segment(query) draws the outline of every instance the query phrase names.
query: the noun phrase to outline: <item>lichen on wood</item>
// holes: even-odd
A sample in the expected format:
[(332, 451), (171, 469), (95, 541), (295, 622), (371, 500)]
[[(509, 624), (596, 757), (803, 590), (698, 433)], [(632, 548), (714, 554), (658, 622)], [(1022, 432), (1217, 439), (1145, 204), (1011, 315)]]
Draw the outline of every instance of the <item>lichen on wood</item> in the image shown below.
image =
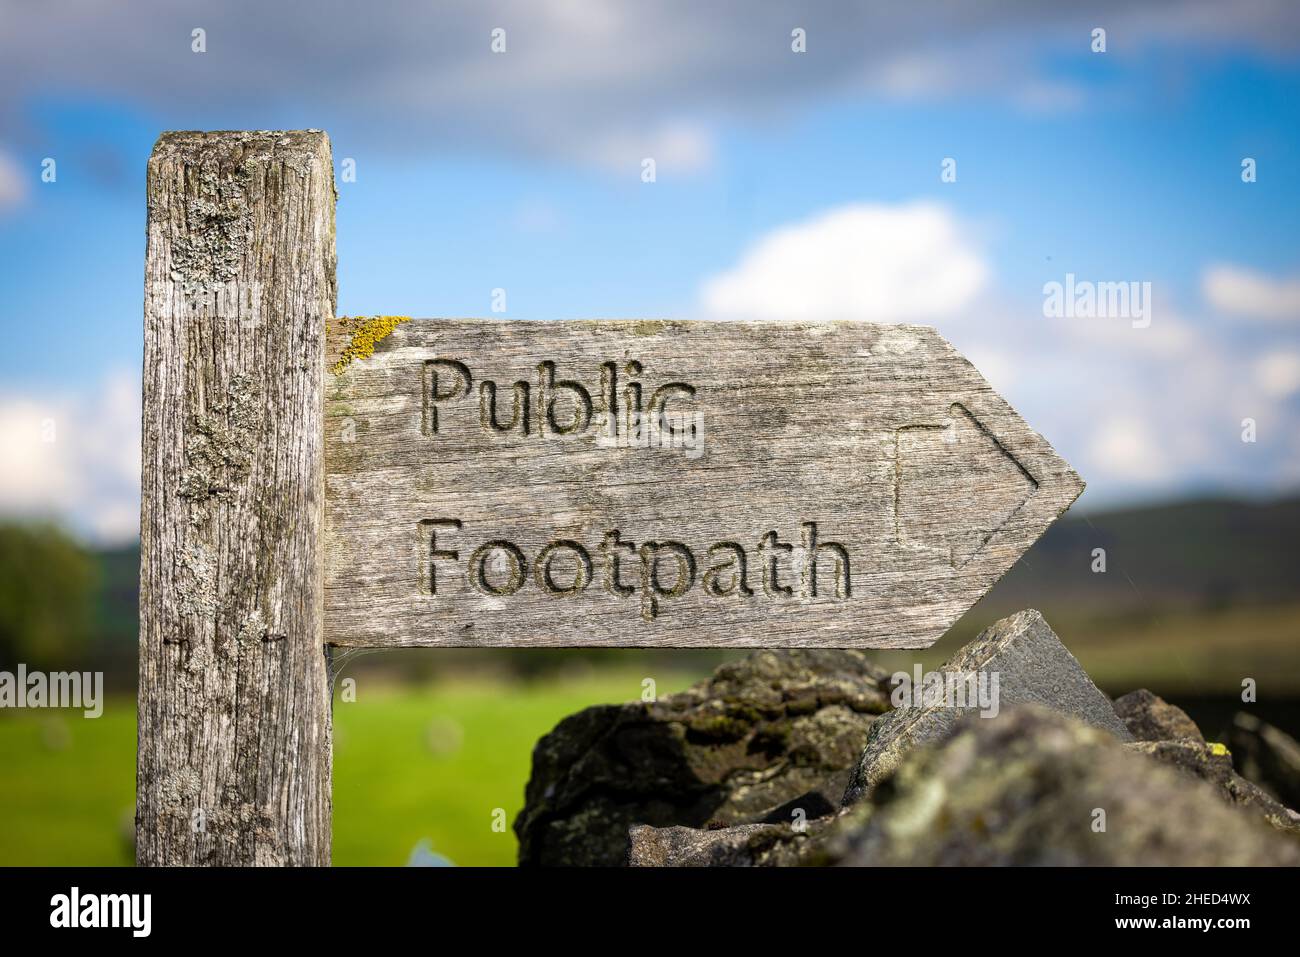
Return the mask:
[(332, 374), (336, 376), (344, 372), (353, 360), (363, 360), (372, 356), (378, 343), (392, 333), (398, 325), (410, 321), (411, 317), (406, 316), (381, 315), (372, 317), (341, 317), (335, 320), (344, 331), (351, 331), (351, 341), (331, 368)]

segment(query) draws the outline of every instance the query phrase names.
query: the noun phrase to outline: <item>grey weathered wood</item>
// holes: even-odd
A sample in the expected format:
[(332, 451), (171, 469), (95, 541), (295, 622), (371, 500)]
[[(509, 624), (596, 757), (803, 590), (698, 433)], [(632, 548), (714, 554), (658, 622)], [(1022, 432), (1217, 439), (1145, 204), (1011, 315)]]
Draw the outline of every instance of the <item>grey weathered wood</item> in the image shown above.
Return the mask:
[[(331, 644), (361, 646), (740, 646), (923, 647), (932, 643), (996, 581), (1082, 491), (1082, 481), (932, 328), (864, 324), (466, 321), (418, 320), (403, 323), (332, 323), (326, 415), (326, 610)], [(669, 407), (703, 414), (704, 454), (693, 460), (680, 449), (610, 447), (598, 444), (602, 362), (616, 361), (620, 392), (632, 360), (642, 364), (643, 399), (669, 381), (694, 386), (692, 399), (679, 394)], [(697, 562), (695, 585), (648, 616), (638, 594), (618, 596), (605, 587), (599, 546), (610, 529), (639, 546), (648, 540), (685, 542)], [(802, 522), (816, 522), (819, 542), (840, 542), (850, 554), (850, 594), (835, 598), (832, 555), (819, 562), (817, 597), (787, 570), (808, 567), (799, 552), (781, 559), (790, 596), (764, 594), (758, 543), (770, 531), (799, 547)], [(539, 430), (539, 363), (555, 362), (556, 380), (579, 380), (593, 399), (593, 427), (567, 436)], [(533, 572), (540, 550), (557, 539), (581, 543), (593, 561), (590, 585), (571, 597), (546, 593)], [(504, 597), (471, 587), (469, 561), (480, 544), (500, 538), (515, 544), (530, 566), (520, 588)], [(735, 542), (747, 552), (750, 596), (713, 597), (702, 586), (709, 544)], [(530, 434), (496, 432), (481, 420), (480, 388), (494, 381), (499, 426), (512, 421), (512, 384), (530, 382)], [(499, 548), (485, 566), (492, 589), (512, 588), (513, 560)], [(563, 549), (552, 580), (559, 589), (576, 580), (576, 553)], [(466, 365), (473, 380), (465, 397), (432, 401), (428, 393), (464, 392), (451, 361)], [(624, 553), (622, 579), (637, 588), (644, 560)], [(556, 419), (567, 423), (576, 406), (561, 397)], [(676, 581), (674, 560), (663, 563), (662, 587)]]
[(330, 854), (330, 700), (322, 612), (323, 444), (321, 430), (326, 321), (333, 315), (335, 296), (334, 193), (330, 147), (325, 133), (311, 132), (164, 133), (149, 160), (142, 474), (137, 859), (141, 864), (326, 864)]

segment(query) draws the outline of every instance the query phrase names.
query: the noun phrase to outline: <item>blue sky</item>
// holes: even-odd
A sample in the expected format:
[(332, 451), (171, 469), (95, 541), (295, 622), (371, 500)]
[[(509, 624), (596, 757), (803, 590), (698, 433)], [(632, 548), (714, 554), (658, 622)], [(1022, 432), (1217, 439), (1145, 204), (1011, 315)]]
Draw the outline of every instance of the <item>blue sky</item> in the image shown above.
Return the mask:
[[(380, 4), (368, 13), (326, 3), (308, 31), (285, 10), (259, 14), (257, 4), (139, 3), (112, 17), (87, 1), (55, 12), (0, 1), (0, 319), (11, 347), (0, 353), (0, 424), (8, 460), (0, 474), (0, 513), (54, 515), (96, 539), (120, 539), (133, 534), (146, 158), (160, 130), (175, 128), (326, 128), (338, 163), (354, 158), (357, 181), (338, 183), (339, 311), (344, 314), (489, 315), (493, 288), (506, 289), (509, 318), (646, 317), (745, 318), (785, 301), (817, 318), (918, 321), (938, 326), (1090, 481), (1085, 507), (1211, 491), (1272, 495), (1300, 486), (1300, 109), (1297, 15), (1284, 3), (1099, 3), (1085, 13), (1019, 4), (932, 4), (928, 15), (867, 4), (819, 3), (814, 17), (782, 4), (661, 5), (547, 3)], [(1151, 282), (1151, 323), (1043, 316), (1043, 285), (1069, 274), (1091, 281)], [(507, 52), (490, 52), (490, 30), (507, 29)], [(791, 28), (807, 29), (807, 53), (791, 51)], [(1107, 52), (1089, 50), (1095, 26), (1106, 28)], [(1242, 158), (1256, 160), (1257, 182), (1242, 182)], [(1241, 421), (1257, 420), (1256, 442), (1241, 442)], [(192, 52), (192, 28), (204, 27), (207, 52)], [(40, 181), (45, 157), (57, 160), (57, 181)], [(940, 181), (943, 159), (956, 159), (956, 182)], [(642, 182), (643, 158), (656, 158), (656, 181)]]

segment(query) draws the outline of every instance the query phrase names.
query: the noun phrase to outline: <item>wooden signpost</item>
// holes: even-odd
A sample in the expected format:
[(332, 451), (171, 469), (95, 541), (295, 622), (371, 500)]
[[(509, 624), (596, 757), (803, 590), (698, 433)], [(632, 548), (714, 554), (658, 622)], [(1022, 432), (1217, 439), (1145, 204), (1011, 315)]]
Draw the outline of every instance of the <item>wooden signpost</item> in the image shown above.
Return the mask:
[(978, 600), (1083, 489), (1079, 478), (933, 329), (863, 323), (555, 322), (415, 320), (394, 325), (367, 360), (334, 363), (326, 385), (326, 619), (331, 643), (367, 646), (927, 647)]
[(933, 329), (859, 323), (551, 322), (336, 318), (332, 164), (324, 133), (166, 133), (150, 161), (145, 356), (138, 858), (143, 863), (327, 863), (329, 854), (329, 655), (331, 647), (927, 647), (975, 602), (1083, 491), (1080, 479)]

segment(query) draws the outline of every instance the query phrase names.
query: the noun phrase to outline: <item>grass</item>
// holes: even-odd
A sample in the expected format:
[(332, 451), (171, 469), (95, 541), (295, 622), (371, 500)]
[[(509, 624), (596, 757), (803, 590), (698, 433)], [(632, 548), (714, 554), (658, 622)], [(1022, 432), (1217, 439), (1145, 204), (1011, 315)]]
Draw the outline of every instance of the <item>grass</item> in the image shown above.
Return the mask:
[(133, 827), (135, 738), (136, 729), (134, 699), (117, 699), (106, 701), (103, 715), (96, 719), (84, 719), (78, 711), (0, 711), (0, 755), (4, 756), (4, 770), (0, 777), (0, 865), (120, 865), (132, 862), (130, 837)]
[[(1164, 611), (1147, 615), (1132, 614), (1106, 619), (1047, 607), (1041, 608), (1048, 622), (1098, 686), (1116, 696), (1143, 686), (1168, 698), (1181, 695), (1239, 696), (1242, 678), (1254, 677), (1261, 691), (1273, 696), (1300, 697), (1300, 604), (1243, 606), (1214, 611)], [(891, 670), (909, 670), (915, 661), (933, 669), (951, 657), (990, 621), (972, 612), (928, 651), (874, 652), (871, 657)]]
[[(655, 673), (660, 695), (679, 690), (698, 677), (702, 659), (686, 657), (667, 674), (660, 666), (603, 666), (584, 674), (556, 673), (531, 681), (486, 676), (412, 686), (387, 684), (381, 675), (359, 672), (357, 701), (335, 700), (334, 861), (338, 865), (404, 864), (420, 842), (459, 865), (511, 865), (517, 847), (511, 824), (522, 803), (534, 743), (563, 717), (592, 704), (636, 700), (645, 674)], [(0, 865), (119, 865), (130, 864), (135, 751), (135, 699), (108, 700), (102, 718), (87, 721), (76, 712), (0, 710)], [(1272, 698), (1300, 695), (1300, 604), (1116, 619), (1105, 623), (1044, 609), (1049, 621), (1099, 685), (1115, 695), (1143, 686), (1175, 700), (1181, 693), (1236, 698), (1244, 676), (1257, 679), (1261, 696)], [(875, 652), (872, 657), (891, 668), (909, 669), (915, 660), (934, 668), (973, 637), (979, 622), (962, 622), (929, 652)], [(497, 808), (505, 812), (505, 830), (493, 829)]]
[(1249, 677), (1257, 682), (1261, 693), (1271, 697), (1300, 695), (1300, 606), (1290, 605), (1233, 608), (1215, 612), (1165, 613), (1145, 619), (1096, 625), (1072, 650), (1101, 687), (1120, 693), (1143, 686), (1168, 696), (1187, 694), (1240, 696), (1242, 679)]
[[(582, 677), (552, 678), (525, 683), (500, 680), (464, 680), (415, 688), (380, 684), (362, 676), (354, 702), (335, 700), (334, 815), (334, 862), (338, 865), (403, 865), (420, 842), (459, 865), (514, 865), (517, 845), (511, 825), (522, 803), (534, 743), (563, 717), (592, 704), (639, 699), (643, 672), (598, 671)], [(130, 864), (135, 752), (135, 700), (119, 698), (108, 701), (101, 718), (87, 721), (76, 712), (0, 711), (0, 750), (6, 765), (0, 780), (0, 865), (123, 865)], [(657, 673), (659, 694), (686, 688), (696, 675)], [(493, 829), (496, 809), (505, 811), (505, 830)]]

